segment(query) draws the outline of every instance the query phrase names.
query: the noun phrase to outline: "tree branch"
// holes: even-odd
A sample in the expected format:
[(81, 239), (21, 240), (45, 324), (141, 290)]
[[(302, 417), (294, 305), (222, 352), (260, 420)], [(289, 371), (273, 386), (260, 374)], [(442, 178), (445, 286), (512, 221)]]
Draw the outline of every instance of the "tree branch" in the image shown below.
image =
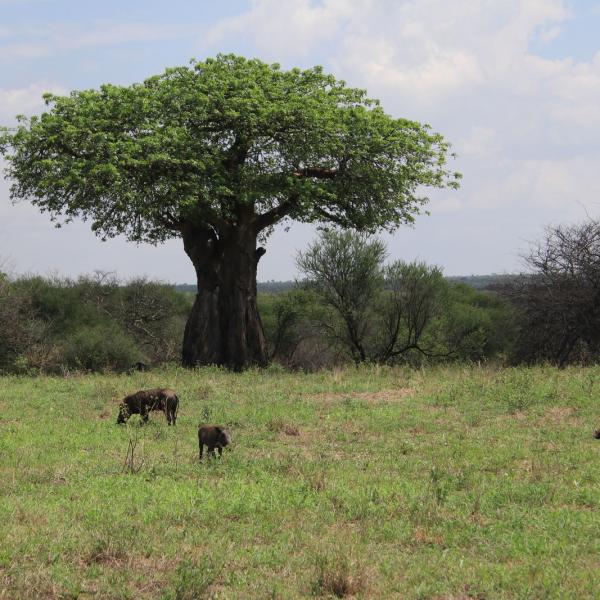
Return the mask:
[(319, 215), (325, 219), (330, 221), (342, 227), (347, 227), (347, 223), (342, 219), (336, 216), (319, 206), (314, 207), (318, 215)]
[(255, 222), (256, 231), (259, 232), (266, 228), (271, 226), (290, 214), (295, 205), (298, 198), (295, 194), (293, 196), (283, 201), (278, 205), (264, 213), (257, 215)]
[(333, 179), (338, 175), (339, 171), (336, 169), (329, 169), (317, 167), (305, 167), (307, 168), (300, 169), (293, 172), (293, 176), (301, 178), (308, 177), (320, 179)]
[(231, 173), (235, 171), (239, 166), (245, 162), (248, 153), (249, 147), (248, 143), (236, 135), (236, 139), (228, 151), (227, 156), (223, 161), (225, 168)]

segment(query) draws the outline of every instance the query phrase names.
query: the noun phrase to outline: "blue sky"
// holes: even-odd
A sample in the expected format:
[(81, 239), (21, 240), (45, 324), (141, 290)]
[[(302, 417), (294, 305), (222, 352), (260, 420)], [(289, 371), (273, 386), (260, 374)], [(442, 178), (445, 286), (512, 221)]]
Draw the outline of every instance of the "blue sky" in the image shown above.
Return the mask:
[(600, 47), (600, 3), (592, 0), (574, 0), (567, 4), (571, 14), (562, 24), (555, 38), (546, 42), (537, 39), (531, 46), (532, 51), (547, 59), (566, 59), (570, 58), (576, 61), (590, 61), (598, 51)]
[[(108, 82), (127, 85), (179, 64), (223, 52), (235, 52), (291, 67), (321, 64), (337, 76), (381, 99), (386, 110), (395, 116), (426, 121), (453, 143), (458, 156), (454, 166), (465, 174), (461, 190), (432, 193), (429, 216), (419, 217), (415, 227), (386, 236), (391, 258), (420, 259), (442, 266), (447, 274), (510, 272), (522, 268), (519, 255), (528, 242), (540, 237), (545, 225), (578, 221), (598, 214), (600, 193), (600, 0), (271, 0), (215, 2), (151, 1), (0, 0), (0, 123), (10, 125), (17, 113), (33, 114), (42, 110), (41, 95), (45, 90), (63, 93)], [(192, 281), (194, 273), (177, 239), (160, 247), (136, 246), (118, 238), (101, 244), (82, 222), (55, 231), (47, 217), (26, 204), (12, 205), (8, 198), (8, 183), (0, 181), (0, 266), (16, 273), (35, 272), (75, 276), (98, 269), (113, 271), (124, 277), (143, 274), (169, 281)], [(259, 279), (289, 279), (296, 275), (294, 256), (314, 237), (314, 228), (293, 224), (289, 232), (277, 229), (260, 264)]]
[(249, 2), (188, 2), (177, 0), (166, 2), (136, 0), (124, 2), (109, 1), (105, 2), (31, 0), (0, 2), (1, 20), (5, 45), (23, 47), (18, 60), (3, 61), (3, 77), (9, 85), (25, 85), (34, 77), (56, 78), (69, 87), (77, 88), (98, 85), (106, 81), (122, 84), (138, 81), (169, 66), (186, 62), (201, 50), (202, 33), (214, 23), (248, 8)]

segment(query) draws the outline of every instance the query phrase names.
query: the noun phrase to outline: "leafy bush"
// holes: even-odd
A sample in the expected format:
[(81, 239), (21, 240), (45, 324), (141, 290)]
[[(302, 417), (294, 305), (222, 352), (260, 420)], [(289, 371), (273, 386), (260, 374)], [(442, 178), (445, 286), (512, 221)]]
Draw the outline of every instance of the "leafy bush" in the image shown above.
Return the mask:
[(139, 357), (139, 352), (134, 341), (113, 324), (81, 328), (67, 338), (64, 344), (62, 358), (64, 365), (77, 370), (96, 371), (110, 370), (121, 371), (128, 369)]
[(32, 309), (30, 299), (20, 290), (14, 288), (6, 275), (0, 272), (0, 372), (22, 371), (24, 366), (23, 353), (36, 342), (39, 331)]
[(139, 360), (154, 364), (175, 360), (179, 357), (185, 322), (191, 303), (189, 298), (166, 284), (139, 279), (122, 284), (111, 274), (98, 272), (93, 276), (74, 280), (62, 278), (23, 277), (11, 282), (7, 276), (0, 277), (0, 372), (58, 372), (62, 368), (92, 370), (124, 370)]

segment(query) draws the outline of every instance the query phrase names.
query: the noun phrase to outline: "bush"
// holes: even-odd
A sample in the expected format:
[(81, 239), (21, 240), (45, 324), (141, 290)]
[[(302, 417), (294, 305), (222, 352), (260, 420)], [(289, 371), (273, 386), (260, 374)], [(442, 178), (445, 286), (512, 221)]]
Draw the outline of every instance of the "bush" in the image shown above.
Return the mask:
[(147, 360), (154, 363), (179, 359), (181, 351), (181, 345), (186, 320), (191, 308), (191, 298), (175, 290), (172, 286), (143, 279), (133, 279), (116, 291), (111, 311), (116, 320), (121, 326), (138, 344)]
[(6, 276), (0, 277), (0, 372), (58, 372), (62, 367), (89, 370), (126, 369), (139, 360), (155, 364), (179, 358), (185, 321), (191, 305), (190, 299), (167, 284), (139, 279), (132, 280), (123, 285), (111, 274), (98, 272), (93, 276), (75, 280), (56, 278), (24, 277), (11, 282)]
[(38, 340), (40, 329), (36, 323), (30, 300), (21, 290), (15, 289), (6, 275), (0, 272), (0, 372), (23, 371), (23, 354)]
[(114, 325), (101, 325), (92, 327), (85, 327), (78, 330), (66, 339), (63, 347), (62, 360), (65, 366), (78, 370), (95, 371), (102, 371), (109, 370), (122, 371), (126, 370), (139, 359), (139, 352), (134, 341)]
[(524, 257), (531, 271), (530, 276), (515, 280), (502, 287), (501, 291), (515, 306), (518, 317), (519, 333), (513, 357), (515, 363), (549, 362), (562, 367), (570, 363), (587, 363), (600, 361), (600, 220), (590, 219), (580, 225), (548, 227), (544, 238)]
[(480, 361), (500, 356), (506, 356), (511, 352), (517, 333), (516, 316), (514, 311), (506, 300), (492, 292), (475, 289), (465, 284), (449, 284), (446, 308), (440, 321), (436, 326), (442, 333), (442, 339), (446, 340), (446, 347), (455, 349), (453, 358), (468, 361)]

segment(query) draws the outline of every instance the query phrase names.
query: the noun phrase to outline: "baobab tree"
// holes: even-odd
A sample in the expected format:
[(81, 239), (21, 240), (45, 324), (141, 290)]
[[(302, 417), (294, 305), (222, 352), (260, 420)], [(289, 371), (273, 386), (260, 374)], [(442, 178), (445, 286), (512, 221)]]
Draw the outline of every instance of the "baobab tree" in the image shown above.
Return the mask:
[(182, 356), (184, 365), (218, 364), (237, 369), (253, 364), (264, 365), (267, 359), (263, 330), (256, 304), (256, 270), (270, 231), (283, 219), (330, 224), (362, 231), (391, 230), (412, 220), (427, 199), (422, 194), (423, 186), (455, 187), (459, 176), (446, 168), (450, 144), (423, 124), (390, 116), (362, 90), (350, 88), (318, 67), (285, 71), (278, 66), (231, 55), (222, 56), (171, 69), (132, 86), (103, 85), (97, 90), (74, 91), (67, 97), (45, 94), (47, 112), (31, 118), (20, 117), (18, 127), (0, 136), (0, 152), (7, 158), (12, 200), (28, 200), (59, 222), (80, 218), (90, 220), (93, 231), (103, 239), (122, 234), (132, 241), (156, 243), (179, 236), (197, 274), (198, 292), (185, 330)]

